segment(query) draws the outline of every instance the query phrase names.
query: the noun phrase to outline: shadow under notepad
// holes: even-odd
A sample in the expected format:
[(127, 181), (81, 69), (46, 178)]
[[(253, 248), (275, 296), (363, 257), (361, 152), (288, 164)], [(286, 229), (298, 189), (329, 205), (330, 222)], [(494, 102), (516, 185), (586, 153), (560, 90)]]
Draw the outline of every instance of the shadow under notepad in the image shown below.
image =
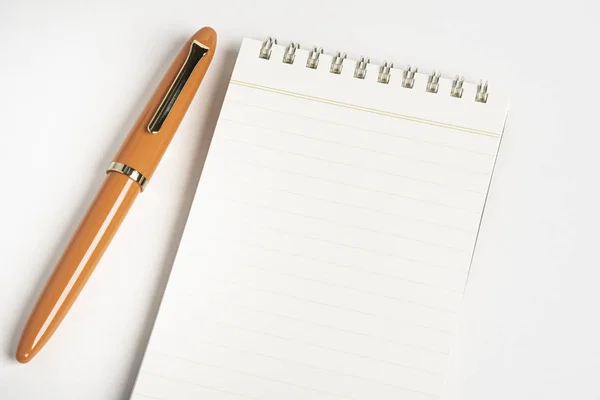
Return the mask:
[[(132, 363), (125, 392), (121, 398), (129, 399), (143, 359), (165, 289), (178, 249), (193, 201), (214, 131), (238, 53), (236, 44), (236, 49), (228, 48), (221, 51), (223, 56), (219, 63), (220, 67), (214, 79), (219, 83), (210, 91), (201, 86), (198, 95), (207, 96), (213, 100), (210, 104), (206, 119), (198, 131), (201, 136), (196, 153), (193, 169), (189, 174), (187, 181), (186, 190), (181, 202), (179, 215), (175, 225), (163, 264), (164, 268), (154, 291), (156, 295), (150, 311), (145, 319), (145, 327), (139, 341), (135, 359)], [(211, 68), (215, 68), (214, 64)]]

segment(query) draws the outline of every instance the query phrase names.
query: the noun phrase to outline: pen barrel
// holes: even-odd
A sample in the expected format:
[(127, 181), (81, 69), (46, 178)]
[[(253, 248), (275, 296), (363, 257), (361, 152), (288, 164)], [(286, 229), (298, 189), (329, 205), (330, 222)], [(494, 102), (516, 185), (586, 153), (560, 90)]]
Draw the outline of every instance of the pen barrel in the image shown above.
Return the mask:
[(43, 346), (56, 329), (78, 296), (106, 249), (140, 191), (140, 186), (130, 178), (120, 173), (110, 172), (106, 177), (104, 182), (61, 257), (38, 300), (33, 312), (29, 319), (17, 351), (18, 361), (25, 362), (32, 358)]
[(205, 74), (214, 54), (216, 43), (216, 32), (211, 28), (206, 27), (198, 31), (189, 39), (172, 64), (135, 124), (108, 169), (105, 181), (64, 252), (40, 297), (25, 327), (17, 351), (16, 359), (23, 363), (29, 361), (45, 344), (59, 325), (79, 294), (108, 246), (135, 199), (148, 182), (171, 141)]

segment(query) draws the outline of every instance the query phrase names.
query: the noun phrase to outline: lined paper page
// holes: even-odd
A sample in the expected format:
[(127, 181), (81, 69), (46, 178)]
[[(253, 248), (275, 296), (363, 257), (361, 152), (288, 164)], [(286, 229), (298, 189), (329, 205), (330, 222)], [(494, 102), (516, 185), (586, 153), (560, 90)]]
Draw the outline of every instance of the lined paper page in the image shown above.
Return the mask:
[(437, 400), (444, 382), (445, 369), (505, 117), (506, 97), (492, 92), (487, 105), (474, 102), (475, 86), (466, 84), (463, 99), (449, 97), (450, 82), (442, 79), (438, 95), (425, 92), (426, 76), (418, 74), (414, 89), (401, 88), (401, 71), (394, 70), (389, 85), (376, 83), (377, 66), (369, 66), (365, 81), (352, 77), (354, 62), (347, 61), (341, 76), (329, 73), (330, 57), (323, 55), (318, 70), (305, 68), (306, 51), (300, 50), (293, 65), (282, 64), (283, 46), (275, 46), (270, 60), (258, 59), (260, 41), (244, 39), (175, 264), (131, 399), (208, 399)]

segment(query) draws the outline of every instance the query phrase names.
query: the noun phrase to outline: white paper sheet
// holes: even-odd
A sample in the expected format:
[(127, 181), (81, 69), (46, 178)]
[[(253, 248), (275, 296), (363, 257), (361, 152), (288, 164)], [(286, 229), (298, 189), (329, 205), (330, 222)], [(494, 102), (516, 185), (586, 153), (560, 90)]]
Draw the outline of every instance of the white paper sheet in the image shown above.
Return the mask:
[(307, 52), (299, 49), (294, 65), (281, 63), (284, 46), (275, 46), (270, 60), (259, 59), (260, 41), (244, 39), (192, 209), (152, 336), (131, 399), (366, 399), (430, 400), (439, 398), (455, 325), (506, 115), (507, 98), (493, 90), (486, 104), (474, 102), (475, 86), (466, 83), (462, 99), (449, 96), (451, 81), (442, 78), (438, 94), (425, 92), (426, 75), (418, 74), (413, 90), (401, 87), (402, 70), (393, 70), (390, 84), (377, 83), (377, 67), (370, 64), (364, 81), (353, 77), (354, 61), (346, 60), (341, 76), (329, 72), (331, 57), (324, 54), (316, 71), (305, 67)]

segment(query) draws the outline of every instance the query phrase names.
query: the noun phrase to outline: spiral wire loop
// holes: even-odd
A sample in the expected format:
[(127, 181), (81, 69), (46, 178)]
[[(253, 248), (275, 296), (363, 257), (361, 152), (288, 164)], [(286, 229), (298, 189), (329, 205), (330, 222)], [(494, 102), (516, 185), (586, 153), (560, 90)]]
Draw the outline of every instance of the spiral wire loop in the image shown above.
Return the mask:
[(262, 44), (261, 49), (259, 55), (260, 58), (269, 60), (271, 55), (272, 47), (272, 46), (277, 44), (277, 39), (270, 37), (268, 37)]
[(428, 82), (426, 86), (426, 91), (432, 93), (437, 93), (439, 89), (439, 80), (441, 76), (441, 73), (434, 70), (429, 76), (428, 78)]
[(292, 42), (290, 42), (290, 43), (286, 48), (283, 58), (283, 63), (289, 64), (293, 64), (295, 59), (295, 55), (296, 51), (300, 48), (300, 45), (296, 43)]
[(341, 74), (344, 60), (345, 60), (347, 56), (346, 53), (341, 53), (338, 51), (333, 58), (330, 68), (330, 72), (336, 74)]
[(308, 56), (306, 65), (308, 68), (315, 69), (318, 67), (319, 60), (319, 56), (324, 53), (322, 48), (317, 48), (317, 46), (313, 46)]
[(391, 76), (391, 70), (393, 67), (393, 63), (391, 62), (384, 61), (383, 65), (380, 66), (378, 77), (378, 81), (379, 83), (388, 84), (390, 80)]
[[(306, 62), (306, 67), (310, 69), (318, 69), (320, 59), (324, 52), (321, 47), (314, 46), (310, 49)], [(389, 84), (394, 67), (392, 62), (385, 61), (379, 67), (379, 72), (377, 76), (377, 83)], [(341, 75), (344, 63), (347, 58), (347, 54), (337, 51), (332, 58), (329, 70), (332, 74)], [(409, 66), (402, 72), (402, 77), (401, 86), (408, 89), (413, 89), (415, 82), (415, 77), (418, 72), (418, 68)], [(425, 87), (426, 92), (437, 94), (440, 86), (441, 72), (433, 70), (428, 76), (427, 83)], [(365, 79), (367, 74), (367, 67), (370, 62), (369, 57), (361, 56), (356, 63), (353, 76), (359, 79)], [(450, 96), (457, 98), (462, 98), (464, 91), (463, 85), (465, 80), (463, 76), (456, 75), (452, 82), (450, 92)], [(269, 60), (271, 56), (273, 46), (277, 44), (277, 39), (272, 37), (269, 37), (262, 43), (259, 54), (259, 58)], [(300, 47), (298, 43), (290, 42), (285, 49), (282, 62), (288, 64), (293, 64), (295, 60), (296, 54)], [(481, 80), (477, 86), (476, 92), (474, 100), (479, 103), (487, 103), (489, 95), (488, 90), (488, 82)]]
[(360, 79), (364, 79), (366, 76), (366, 70), (367, 66), (370, 61), (370, 59), (363, 56), (362, 55), (360, 59), (356, 64), (356, 65), (354, 73), (354, 77)]

